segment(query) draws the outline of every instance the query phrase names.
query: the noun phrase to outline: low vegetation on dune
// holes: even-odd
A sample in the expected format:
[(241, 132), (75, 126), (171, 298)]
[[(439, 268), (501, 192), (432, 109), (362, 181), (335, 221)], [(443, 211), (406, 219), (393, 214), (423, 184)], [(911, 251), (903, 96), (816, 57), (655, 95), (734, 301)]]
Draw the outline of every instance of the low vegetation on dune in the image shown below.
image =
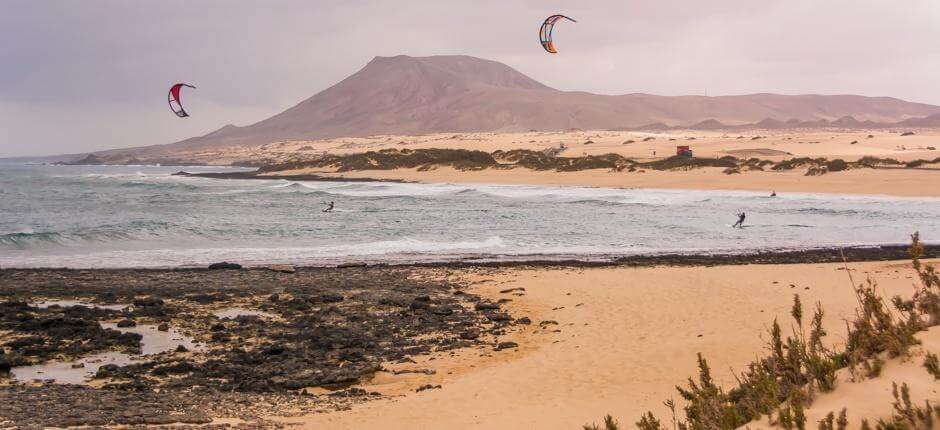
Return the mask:
[(309, 168), (334, 168), (340, 172), (364, 170), (388, 170), (402, 168), (410, 168), (427, 169), (446, 166), (453, 167), (459, 170), (478, 170), (498, 166), (497, 162), (491, 154), (481, 151), (457, 149), (438, 149), (402, 150), (389, 149), (385, 150), (345, 155), (326, 155), (316, 159), (290, 162), (264, 166), (259, 169), (260, 172), (268, 172)]
[(853, 162), (837, 159), (799, 157), (776, 162), (757, 158), (741, 159), (730, 155), (718, 158), (709, 158), (674, 156), (651, 161), (639, 161), (613, 153), (567, 157), (560, 155), (566, 148), (551, 148), (541, 151), (519, 149), (506, 151), (500, 150), (491, 153), (475, 150), (430, 148), (432, 149), (391, 149), (344, 155), (325, 155), (311, 159), (302, 159), (271, 164), (250, 163), (253, 167), (262, 164), (258, 172), (264, 173), (311, 168), (320, 169), (333, 169), (338, 172), (413, 168), (424, 171), (442, 167), (450, 167), (463, 171), (522, 168), (538, 171), (570, 172), (597, 169), (604, 169), (615, 172), (645, 170), (667, 171), (672, 170), (686, 170), (710, 167), (723, 169), (726, 174), (742, 173), (746, 171), (786, 171), (806, 168), (806, 175), (811, 176), (862, 168), (897, 167), (915, 168), (930, 164), (940, 163), (940, 157), (932, 160), (917, 160), (905, 163), (889, 158), (865, 157)]
[[(635, 424), (641, 430), (691, 430), (734, 429), (764, 418), (772, 425), (789, 430), (805, 430), (808, 425), (805, 408), (812, 404), (818, 394), (833, 391), (838, 383), (837, 372), (846, 368), (854, 381), (878, 377), (886, 358), (910, 357), (912, 347), (918, 344), (917, 333), (940, 324), (940, 275), (933, 266), (921, 263), (923, 249), (918, 234), (913, 234), (910, 252), (913, 267), (921, 283), (911, 298), (894, 297), (889, 301), (879, 295), (876, 282), (870, 279), (857, 284), (847, 269), (859, 306), (854, 320), (848, 322), (845, 346), (831, 350), (824, 340), (828, 334), (822, 324), (824, 311), (820, 304), (815, 304), (809, 316), (798, 294), (793, 298), (791, 332), (785, 336), (779, 322), (774, 320), (767, 336), (766, 349), (737, 376), (737, 385), (726, 390), (713, 380), (709, 364), (701, 354), (697, 356), (699, 371), (698, 378), (689, 378), (686, 386), (676, 388), (684, 404), (680, 411), (673, 399), (663, 402), (673, 413), (665, 422), (648, 411)], [(858, 425), (863, 429), (894, 430), (927, 430), (940, 423), (940, 408), (927, 402), (920, 406), (912, 402), (907, 384), (894, 383), (894, 416), (871, 423), (863, 419)], [(817, 425), (820, 430), (846, 429), (849, 423), (849, 411), (844, 409), (837, 413), (831, 412)], [(622, 428), (612, 416), (606, 416), (602, 426), (594, 424), (584, 426), (584, 430), (615, 430)], [(940, 378), (940, 366), (936, 355), (928, 354), (922, 365), (936, 378)]]

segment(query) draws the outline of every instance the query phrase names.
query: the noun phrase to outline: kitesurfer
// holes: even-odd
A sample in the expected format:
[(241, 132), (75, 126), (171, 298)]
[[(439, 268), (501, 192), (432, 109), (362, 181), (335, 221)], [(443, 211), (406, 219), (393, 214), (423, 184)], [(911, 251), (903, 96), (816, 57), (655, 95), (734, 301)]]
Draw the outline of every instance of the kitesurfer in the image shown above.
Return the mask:
[(335, 206), (333, 201), (330, 201), (328, 204), (327, 208), (326, 208), (321, 212), (332, 212)]
[(739, 228), (743, 228), (743, 222), (745, 221), (746, 215), (743, 211), (742, 213), (738, 214), (738, 220), (733, 226), (733, 228), (737, 227)]

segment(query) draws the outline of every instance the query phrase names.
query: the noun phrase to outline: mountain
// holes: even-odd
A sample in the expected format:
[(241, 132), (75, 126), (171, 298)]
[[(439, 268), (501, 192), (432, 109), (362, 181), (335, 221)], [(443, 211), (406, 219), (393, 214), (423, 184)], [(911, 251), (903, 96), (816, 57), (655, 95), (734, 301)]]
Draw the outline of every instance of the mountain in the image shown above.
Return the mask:
[(162, 151), (203, 149), (242, 145), (254, 145), (286, 140), (304, 140), (384, 134), (423, 134), (439, 132), (475, 132), (546, 131), (576, 129), (629, 129), (655, 124), (671, 127), (690, 126), (706, 129), (725, 125), (734, 126), (759, 122), (782, 127), (784, 121), (825, 123), (830, 121), (888, 123), (940, 114), (940, 107), (884, 97), (756, 94), (736, 96), (660, 96), (645, 94), (632, 94), (616, 96), (557, 90), (540, 83), (502, 63), (466, 56), (400, 57), (376, 57), (362, 69), (335, 85), (270, 118), (245, 127), (228, 126), (206, 135), (150, 149)]

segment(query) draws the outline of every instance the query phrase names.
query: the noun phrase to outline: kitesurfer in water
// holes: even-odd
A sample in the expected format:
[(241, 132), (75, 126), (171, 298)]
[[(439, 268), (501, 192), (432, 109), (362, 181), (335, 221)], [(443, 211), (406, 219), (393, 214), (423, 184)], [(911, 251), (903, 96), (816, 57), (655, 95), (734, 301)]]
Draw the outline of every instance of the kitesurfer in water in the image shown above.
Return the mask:
[(738, 214), (738, 221), (733, 225), (733, 229), (734, 227), (743, 228), (743, 222), (745, 221), (746, 215), (743, 211), (742, 213)]
[(331, 201), (328, 203), (328, 207), (323, 210), (323, 212), (332, 212), (334, 208), (334, 203), (335, 202)]

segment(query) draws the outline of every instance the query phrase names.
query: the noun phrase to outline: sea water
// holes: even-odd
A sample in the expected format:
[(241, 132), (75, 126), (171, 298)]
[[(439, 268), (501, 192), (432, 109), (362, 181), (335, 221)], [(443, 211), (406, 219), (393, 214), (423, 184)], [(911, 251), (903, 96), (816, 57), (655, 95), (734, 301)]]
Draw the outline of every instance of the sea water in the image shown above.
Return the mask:
[[(146, 166), (44, 166), (0, 165), (0, 267), (157, 267), (202, 266), (223, 260), (249, 265), (279, 263), (329, 265), (352, 262), (406, 263), (411, 262), (536, 260), (568, 259), (603, 260), (638, 254), (731, 252), (908, 243), (910, 234), (918, 230), (927, 243), (940, 241), (940, 199), (863, 195), (783, 193), (771, 198), (767, 192), (631, 189), (477, 184), (438, 184), (289, 181), (283, 180), (227, 180), (173, 176), (181, 168)], [(748, 215), (743, 229), (730, 228), (741, 211)], [(216, 167), (184, 169), (191, 172), (236, 170)], [(333, 213), (321, 212), (331, 200), (337, 204)]]

